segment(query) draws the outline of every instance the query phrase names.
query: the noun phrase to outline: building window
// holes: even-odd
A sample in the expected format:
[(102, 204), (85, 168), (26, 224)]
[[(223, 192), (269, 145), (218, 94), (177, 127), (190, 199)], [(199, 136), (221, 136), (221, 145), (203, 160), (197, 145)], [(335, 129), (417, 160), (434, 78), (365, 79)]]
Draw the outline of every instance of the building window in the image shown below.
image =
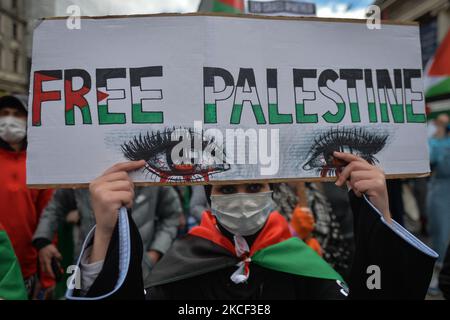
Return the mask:
[(15, 22), (13, 22), (13, 39), (18, 40), (18, 24)]
[(20, 56), (18, 51), (13, 51), (13, 71), (16, 73), (20, 73)]
[(12, 9), (17, 9), (18, 7), (18, 1), (16, 0), (12, 0)]

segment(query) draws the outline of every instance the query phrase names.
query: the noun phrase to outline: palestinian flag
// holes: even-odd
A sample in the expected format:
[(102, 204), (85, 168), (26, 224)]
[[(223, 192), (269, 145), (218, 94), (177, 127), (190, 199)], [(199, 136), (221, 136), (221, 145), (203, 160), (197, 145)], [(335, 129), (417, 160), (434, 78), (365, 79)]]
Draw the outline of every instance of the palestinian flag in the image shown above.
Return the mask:
[(199, 11), (206, 12), (215, 12), (236, 13), (243, 13), (244, 11), (244, 1), (242, 0), (202, 0), (199, 7)]
[(237, 271), (232, 275), (245, 280), (251, 275), (252, 264), (256, 264), (264, 268), (300, 276), (343, 281), (340, 275), (312, 249), (297, 237), (292, 237), (287, 222), (278, 212), (274, 211), (270, 215), (265, 225), (258, 235), (248, 251), (242, 250), (242, 246), (237, 243), (233, 244), (228, 238), (221, 233), (217, 227), (215, 217), (209, 212), (204, 212), (200, 226), (192, 228), (187, 237), (175, 242), (172, 248), (153, 270), (150, 285), (155, 286), (190, 278), (232, 266), (237, 266)]
[(240, 13), (244, 12), (244, 5), (243, 0), (214, 0), (213, 3), (212, 11), (215, 12)]
[(27, 295), (20, 267), (18, 261), (6, 232), (0, 224), (0, 299), (15, 300), (27, 300)]
[(438, 48), (435, 55), (427, 64), (425, 72), (426, 73), (425, 82), (425, 97), (427, 102), (431, 102), (439, 100), (450, 99), (450, 29), (443, 41)]

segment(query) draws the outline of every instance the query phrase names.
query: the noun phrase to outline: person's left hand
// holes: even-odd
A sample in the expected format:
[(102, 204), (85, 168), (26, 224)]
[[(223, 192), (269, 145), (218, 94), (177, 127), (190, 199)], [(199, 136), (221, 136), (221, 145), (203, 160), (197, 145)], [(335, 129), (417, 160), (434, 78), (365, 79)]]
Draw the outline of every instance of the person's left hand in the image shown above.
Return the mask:
[(334, 151), (333, 156), (348, 163), (339, 175), (335, 185), (340, 186), (347, 182), (348, 186), (353, 190), (357, 197), (361, 197), (363, 193), (368, 197), (369, 201), (381, 212), (388, 223), (391, 223), (391, 215), (389, 209), (388, 193), (387, 190), (385, 176), (384, 172), (379, 168), (370, 164), (365, 160), (355, 155), (349, 153), (335, 152)]

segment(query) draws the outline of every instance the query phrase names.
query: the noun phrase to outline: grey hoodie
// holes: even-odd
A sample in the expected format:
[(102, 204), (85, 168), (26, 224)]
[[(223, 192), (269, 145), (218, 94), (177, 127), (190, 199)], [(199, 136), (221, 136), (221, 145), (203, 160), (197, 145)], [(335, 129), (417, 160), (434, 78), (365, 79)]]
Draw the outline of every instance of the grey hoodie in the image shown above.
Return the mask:
[[(172, 187), (160, 186), (162, 187), (136, 187), (134, 203), (132, 210), (132, 216), (140, 232), (144, 247), (144, 253), (153, 250), (160, 251), (163, 255), (169, 249), (176, 236), (179, 223), (179, 218), (182, 213), (182, 209), (180, 201), (176, 192)], [(78, 210), (80, 215), (80, 239), (85, 239), (88, 233), (95, 224), (95, 218), (90, 203), (90, 195), (88, 189), (59, 189), (55, 191), (52, 199), (42, 213), (38, 226), (33, 238), (33, 244), (39, 249), (50, 243), (54, 236), (59, 226), (64, 220), (66, 215), (73, 210)], [(152, 265), (146, 254), (144, 254), (143, 263), (143, 273), (144, 283), (147, 282)], [(75, 258), (79, 255), (82, 243), (77, 243), (75, 249)]]

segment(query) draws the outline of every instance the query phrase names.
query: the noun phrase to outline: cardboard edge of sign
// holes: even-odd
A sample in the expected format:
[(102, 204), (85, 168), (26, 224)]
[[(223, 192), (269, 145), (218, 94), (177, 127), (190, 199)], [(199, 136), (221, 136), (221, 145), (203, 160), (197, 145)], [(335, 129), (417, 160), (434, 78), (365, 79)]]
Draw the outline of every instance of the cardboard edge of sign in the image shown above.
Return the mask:
[[(308, 21), (331, 22), (353, 23), (366, 24), (367, 19), (332, 18), (314, 17), (304, 16), (300, 17), (290, 16), (269, 16), (250, 14), (214, 13), (195, 12), (191, 13), (170, 13), (148, 14), (124, 15), (89, 16), (80, 16), (80, 19), (106, 19), (129, 18), (152, 17), (172, 17), (195, 16), (225, 17), (273, 20), (287, 20)], [(381, 24), (392, 25), (419, 26), (419, 23), (415, 21), (382, 20), (381, 20)], [(49, 20), (64, 20), (69, 18), (73, 18), (73, 16), (58, 16), (56, 17), (47, 17), (39, 19), (40, 21)]]
[[(337, 177), (315, 177), (313, 178), (290, 178), (268, 179), (225, 180), (221, 181), (211, 181), (207, 182), (203, 181), (177, 182), (135, 182), (134, 186), (175, 186), (179, 185), (183, 186), (192, 185), (217, 185), (226, 184), (255, 183), (260, 183), (264, 182), (270, 183), (293, 182), (332, 182), (336, 181)], [(67, 184), (27, 184), (27, 188), (36, 189), (61, 188), (71, 188), (76, 189), (89, 187), (89, 183), (79, 183), (77, 184), (69, 183)], [(386, 179), (395, 179), (418, 178), (430, 177), (430, 172), (425, 173), (401, 174), (386, 174)]]

